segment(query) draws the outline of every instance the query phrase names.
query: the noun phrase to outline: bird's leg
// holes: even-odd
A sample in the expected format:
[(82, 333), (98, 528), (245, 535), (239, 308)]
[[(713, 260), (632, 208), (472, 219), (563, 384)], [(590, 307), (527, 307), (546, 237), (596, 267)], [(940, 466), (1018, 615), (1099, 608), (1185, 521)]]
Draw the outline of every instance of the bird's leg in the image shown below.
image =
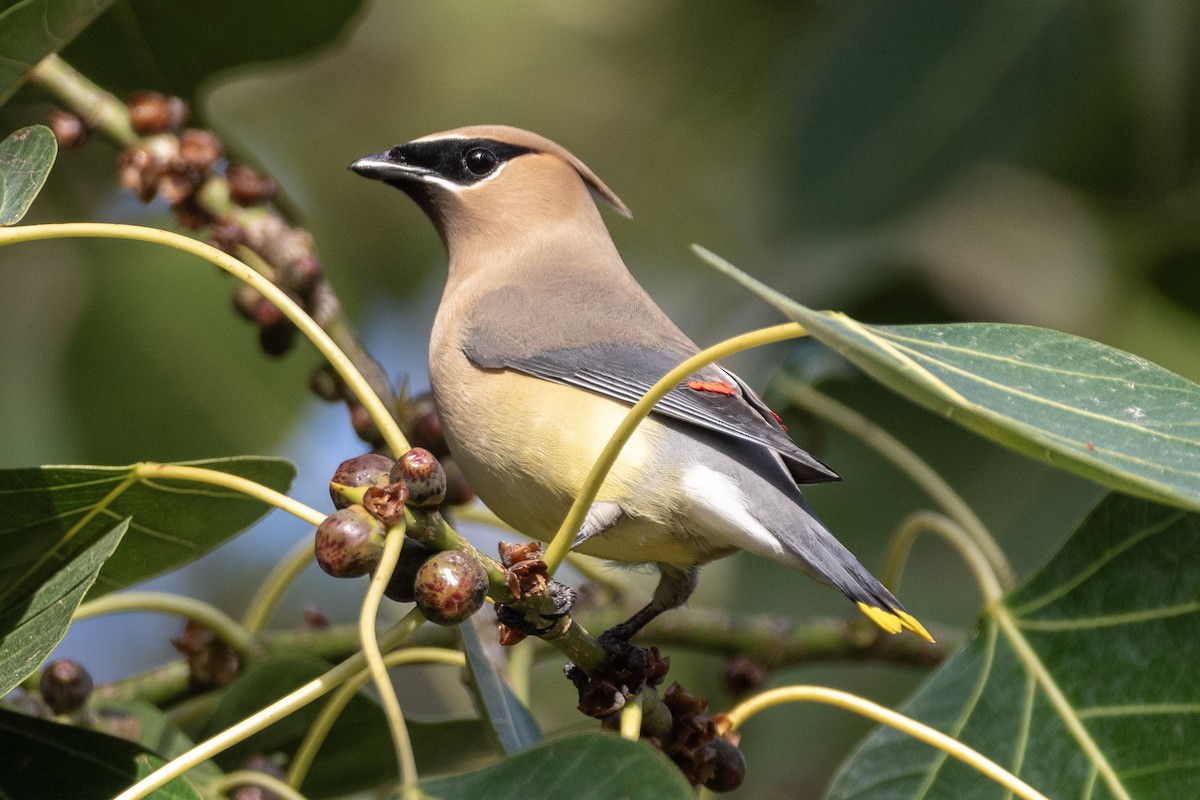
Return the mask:
[(596, 501), (590, 508), (572, 545), (572, 550), (576, 549), (589, 539), (607, 530), (615, 525), (624, 512), (620, 505), (611, 501)]
[(658, 567), (660, 571), (660, 579), (650, 602), (627, 620), (611, 628), (599, 637), (601, 641), (607, 648), (610, 644), (627, 642), (647, 624), (661, 613), (675, 608), (686, 602), (696, 588), (698, 577), (698, 567), (683, 567), (676, 565), (659, 563)]
[(630, 644), (628, 640), (650, 621), (663, 612), (681, 606), (692, 593), (697, 583), (698, 568), (659, 563), (661, 577), (650, 603), (626, 621), (610, 629), (600, 636), (599, 640), (608, 653), (608, 659), (602, 669), (590, 676), (569, 662), (565, 667), (565, 674), (573, 682), (580, 693), (580, 710), (591, 716), (604, 719), (619, 711), (628, 699), (639, 693), (648, 681), (654, 684), (661, 682), (667, 671), (667, 660), (660, 658), (655, 647), (649, 651)]

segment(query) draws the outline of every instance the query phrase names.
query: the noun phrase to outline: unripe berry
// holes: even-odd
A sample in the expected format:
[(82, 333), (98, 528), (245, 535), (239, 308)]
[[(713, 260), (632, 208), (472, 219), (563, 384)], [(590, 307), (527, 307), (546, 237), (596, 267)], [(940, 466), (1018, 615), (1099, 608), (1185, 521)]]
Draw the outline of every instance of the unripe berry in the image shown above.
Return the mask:
[(414, 447), (402, 455), (393, 466), (390, 473), (393, 482), (404, 482), (409, 488), (408, 504), (416, 507), (434, 507), (440, 505), (445, 499), (447, 487), (446, 474), (436, 457), (426, 449)]
[(69, 714), (81, 708), (89, 696), (93, 688), (92, 678), (82, 666), (70, 659), (57, 659), (46, 666), (40, 678), (40, 691), (45, 702), (55, 714)]
[(448, 454), (448, 450), (439, 416), (431, 393), (424, 393), (413, 398), (410, 402), (410, 409), (407, 413), (407, 418), (411, 420), (410, 440), (414, 446), (422, 447), (430, 451), (440, 458)]
[(353, 505), (328, 516), (317, 528), (315, 539), (315, 553), (318, 563), (324, 571), (334, 577), (351, 578), (368, 574), (377, 568), (384, 548), (385, 534), (382, 525), (361, 506)]
[(744, 757), (739, 748), (727, 739), (719, 737), (711, 742), (707, 747), (715, 753), (715, 771), (711, 777), (704, 781), (704, 786), (715, 792), (726, 792), (734, 790), (740, 786), (745, 776), (746, 765)]
[(488, 586), (487, 574), (483, 566), (475, 556), (461, 551), (444, 551), (431, 556), (417, 572), (414, 587), (415, 603), (430, 621), (440, 625), (453, 626), (465, 621), (481, 607), (486, 597)]
[(363, 492), (369, 486), (386, 486), (390, 481), (389, 473), (393, 464), (393, 460), (381, 454), (368, 453), (343, 461), (337, 468), (330, 482), (330, 495), (335, 507), (339, 509), (346, 508), (355, 503), (361, 503)]

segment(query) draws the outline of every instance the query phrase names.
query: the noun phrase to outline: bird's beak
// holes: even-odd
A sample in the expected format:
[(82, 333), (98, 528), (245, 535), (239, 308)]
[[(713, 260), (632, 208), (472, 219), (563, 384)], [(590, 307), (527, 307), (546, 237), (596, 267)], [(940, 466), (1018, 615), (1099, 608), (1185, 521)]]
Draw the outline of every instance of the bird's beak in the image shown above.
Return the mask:
[(377, 180), (389, 182), (404, 182), (421, 181), (432, 172), (428, 169), (407, 163), (402, 158), (398, 159), (393, 156), (391, 151), (383, 151), (378, 153), (365, 156), (355, 161), (350, 165), (350, 169), (361, 176)]

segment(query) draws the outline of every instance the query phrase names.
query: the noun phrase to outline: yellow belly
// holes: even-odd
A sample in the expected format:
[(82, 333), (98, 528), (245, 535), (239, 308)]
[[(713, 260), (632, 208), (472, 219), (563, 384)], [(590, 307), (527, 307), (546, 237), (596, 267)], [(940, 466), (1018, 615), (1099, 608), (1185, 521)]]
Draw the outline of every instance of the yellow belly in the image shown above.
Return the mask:
[[(463, 473), (485, 504), (509, 525), (534, 538), (548, 542), (557, 531), (596, 460), (629, 407), (595, 394), (510, 371), (481, 371), (462, 358), (456, 376), (441, 374), (433, 383), (448, 443)], [(617, 525), (583, 545), (580, 552), (614, 560), (634, 562), (655, 561), (683, 564), (695, 563), (697, 556), (676, 524), (671, 492), (662, 476), (655, 474), (657, 448), (667, 432), (657, 420), (645, 420), (626, 444), (597, 498), (618, 503), (628, 512)]]

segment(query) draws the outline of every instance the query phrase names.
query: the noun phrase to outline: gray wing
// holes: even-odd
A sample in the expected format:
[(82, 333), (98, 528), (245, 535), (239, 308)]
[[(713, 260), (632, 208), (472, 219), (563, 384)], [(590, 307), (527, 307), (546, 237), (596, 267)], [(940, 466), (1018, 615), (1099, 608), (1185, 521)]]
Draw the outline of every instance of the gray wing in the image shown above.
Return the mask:
[[(521, 354), (498, 352), (494, 341), (469, 334), (462, 350), (475, 365), (488, 369), (510, 369), (553, 382), (570, 385), (633, 405), (665, 374), (694, 353), (681, 348), (659, 349), (637, 344), (614, 343)], [(716, 365), (708, 365), (675, 387), (655, 406), (654, 413), (770, 448), (782, 457), (796, 483), (817, 483), (841, 480), (834, 471), (792, 442), (766, 404), (734, 374)]]

